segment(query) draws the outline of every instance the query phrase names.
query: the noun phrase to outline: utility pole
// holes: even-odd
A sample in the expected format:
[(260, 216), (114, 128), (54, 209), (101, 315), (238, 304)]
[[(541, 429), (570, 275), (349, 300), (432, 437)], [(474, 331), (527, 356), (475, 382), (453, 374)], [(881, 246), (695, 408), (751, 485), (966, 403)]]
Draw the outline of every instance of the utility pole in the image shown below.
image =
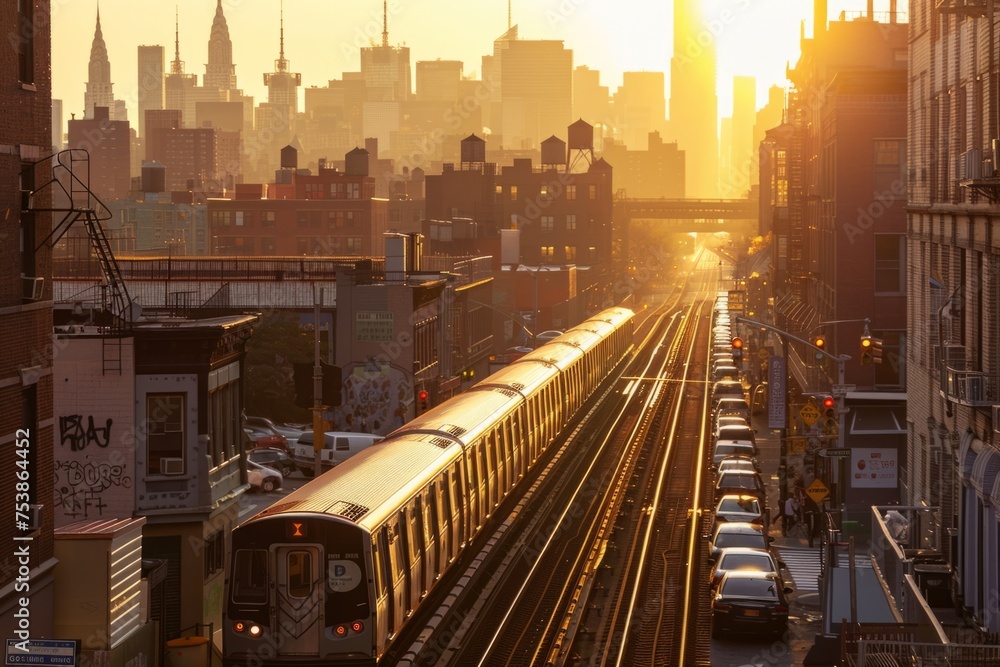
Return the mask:
[(324, 287), (318, 287), (318, 298), (314, 298), (314, 353), (313, 384), (314, 404), (311, 410), (313, 414), (314, 475), (317, 477), (322, 473), (321, 454), (325, 444), (325, 432), (323, 428), (322, 412), (327, 408), (322, 403), (322, 383), (323, 377), (320, 353), (321, 349), (320, 340), (320, 319), (324, 293)]
[[(793, 340), (802, 344), (815, 351), (818, 359), (822, 355), (837, 362), (838, 370), (838, 383), (831, 392), (837, 402), (838, 422), (837, 445), (838, 449), (843, 448), (845, 432), (847, 410), (845, 404), (847, 387), (844, 383), (845, 377), (845, 363), (852, 358), (847, 355), (834, 356), (823, 348), (772, 325), (747, 318), (738, 316), (735, 322), (758, 326), (774, 333), (781, 338), (783, 353), (787, 363), (788, 353), (788, 341)], [(787, 429), (783, 427), (781, 437), (781, 453), (780, 470), (786, 471), (781, 477), (781, 487), (782, 498), (787, 498), (787, 473), (786, 466), (787, 444)], [(834, 470), (837, 507), (841, 504), (844, 496), (840, 481), (842, 462), (838, 457)], [(787, 394), (781, 399), (787, 403)]]

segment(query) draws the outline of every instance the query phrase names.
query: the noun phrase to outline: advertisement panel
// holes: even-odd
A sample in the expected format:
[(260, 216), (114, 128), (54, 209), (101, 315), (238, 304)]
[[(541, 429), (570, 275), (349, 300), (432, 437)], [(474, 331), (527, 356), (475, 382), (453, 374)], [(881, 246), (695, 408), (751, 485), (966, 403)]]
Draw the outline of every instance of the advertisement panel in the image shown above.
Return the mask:
[(785, 358), (773, 354), (768, 361), (768, 428), (773, 429), (785, 428), (786, 423), (786, 377)]
[(895, 488), (897, 484), (897, 450), (893, 448), (873, 448), (853, 447), (851, 451), (851, 487), (856, 488)]

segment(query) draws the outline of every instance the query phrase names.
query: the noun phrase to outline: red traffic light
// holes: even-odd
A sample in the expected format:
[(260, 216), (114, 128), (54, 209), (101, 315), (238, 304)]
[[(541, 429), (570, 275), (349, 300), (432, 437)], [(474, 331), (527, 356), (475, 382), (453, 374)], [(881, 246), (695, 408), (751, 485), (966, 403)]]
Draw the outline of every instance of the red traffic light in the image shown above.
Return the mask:
[(425, 390), (420, 390), (418, 394), (418, 398), (423, 401), (427, 400), (428, 396), (428, 392)]
[(826, 396), (823, 400), (823, 408), (830, 409), (835, 407), (836, 403), (835, 399), (831, 396)]

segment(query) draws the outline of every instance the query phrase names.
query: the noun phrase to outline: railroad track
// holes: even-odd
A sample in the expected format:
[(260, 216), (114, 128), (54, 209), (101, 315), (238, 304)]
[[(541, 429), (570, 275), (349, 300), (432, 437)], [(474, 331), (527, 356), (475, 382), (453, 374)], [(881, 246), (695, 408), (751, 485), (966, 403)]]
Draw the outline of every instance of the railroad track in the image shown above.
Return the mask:
[(686, 609), (699, 607), (691, 587), (707, 579), (696, 550), (703, 527), (697, 511), (703, 454), (707, 314), (711, 312), (707, 283), (696, 290), (703, 298), (691, 298), (691, 291), (679, 294), (649, 319), (654, 321), (642, 346), (652, 350), (638, 367), (629, 368), (568, 437), (500, 525), (486, 556), (478, 558), (461, 577), (465, 584), (404, 651), (386, 657), (394, 664), (564, 665), (697, 664), (709, 628)]

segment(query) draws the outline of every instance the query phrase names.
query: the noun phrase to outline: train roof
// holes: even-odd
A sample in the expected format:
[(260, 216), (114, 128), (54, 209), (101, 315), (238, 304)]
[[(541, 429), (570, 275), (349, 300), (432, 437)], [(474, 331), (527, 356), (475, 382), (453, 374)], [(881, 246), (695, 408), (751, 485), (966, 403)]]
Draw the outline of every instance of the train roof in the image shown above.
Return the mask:
[(388, 515), (394, 512), (410, 497), (437, 476), (455, 459), (461, 455), (461, 446), (452, 440), (429, 435), (408, 435), (400, 438), (386, 439), (358, 453), (290, 494), (283, 500), (258, 514), (246, 523), (284, 513), (317, 513), (338, 516), (370, 530), (383, 522)]
[(499, 418), (517, 407), (523, 400), (522, 394), (512, 389), (501, 386), (490, 386), (478, 391), (470, 391), (455, 396), (425, 413), (418, 416), (392, 433), (390, 437), (417, 432), (437, 432), (449, 435), (467, 445), (485, 431), (494, 426)]

